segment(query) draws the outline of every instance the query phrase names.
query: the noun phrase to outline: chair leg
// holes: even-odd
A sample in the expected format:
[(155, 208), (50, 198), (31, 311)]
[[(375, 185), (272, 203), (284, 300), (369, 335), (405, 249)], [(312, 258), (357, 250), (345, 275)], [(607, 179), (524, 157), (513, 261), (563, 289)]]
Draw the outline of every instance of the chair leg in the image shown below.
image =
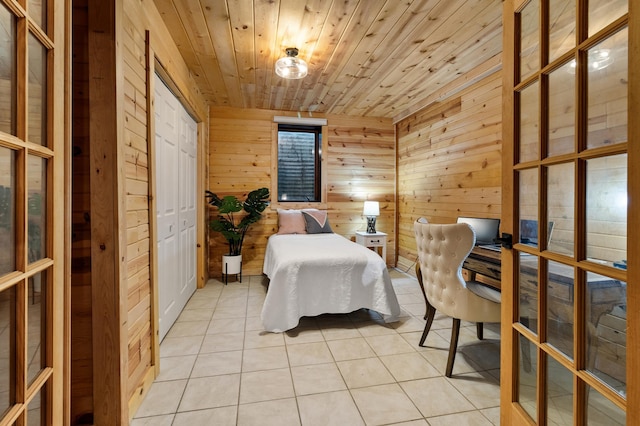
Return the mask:
[(415, 269), (416, 277), (417, 279), (423, 295), (427, 308), (423, 319), (427, 320), (429, 308), (429, 305), (424, 287), (423, 282), (420, 265), (419, 263), (416, 263)]
[(419, 346), (423, 347), (424, 343), (432, 325), (435, 316), (436, 310), (428, 301), (426, 303), (427, 307), (427, 311), (425, 317), (427, 321), (425, 325), (425, 327), (419, 343)]
[(461, 320), (453, 317), (453, 321), (451, 339), (449, 353), (445, 375), (447, 377), (451, 377), (454, 364), (457, 347), (460, 326)]
[(481, 322), (477, 322), (479, 323), (476, 323), (477, 332), (477, 336), (478, 340), (483, 340), (483, 323)]

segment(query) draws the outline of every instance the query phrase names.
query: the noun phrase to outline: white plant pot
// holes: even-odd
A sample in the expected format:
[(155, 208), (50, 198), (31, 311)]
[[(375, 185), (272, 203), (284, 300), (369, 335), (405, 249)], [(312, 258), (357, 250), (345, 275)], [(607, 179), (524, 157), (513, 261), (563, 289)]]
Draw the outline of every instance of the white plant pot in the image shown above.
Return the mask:
[(228, 275), (241, 273), (242, 259), (242, 255), (223, 255), (222, 262), (222, 273)]

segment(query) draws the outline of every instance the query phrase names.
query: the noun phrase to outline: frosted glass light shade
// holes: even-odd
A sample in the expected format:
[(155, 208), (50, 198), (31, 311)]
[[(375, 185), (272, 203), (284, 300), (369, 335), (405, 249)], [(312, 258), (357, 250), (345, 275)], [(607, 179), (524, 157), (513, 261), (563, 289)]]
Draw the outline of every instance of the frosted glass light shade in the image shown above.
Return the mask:
[(293, 48), (286, 49), (287, 56), (279, 59), (275, 65), (275, 71), (278, 76), (288, 79), (299, 79), (303, 78), (307, 75), (308, 69), (307, 63), (303, 59), (297, 58), (298, 50), (299, 49)]

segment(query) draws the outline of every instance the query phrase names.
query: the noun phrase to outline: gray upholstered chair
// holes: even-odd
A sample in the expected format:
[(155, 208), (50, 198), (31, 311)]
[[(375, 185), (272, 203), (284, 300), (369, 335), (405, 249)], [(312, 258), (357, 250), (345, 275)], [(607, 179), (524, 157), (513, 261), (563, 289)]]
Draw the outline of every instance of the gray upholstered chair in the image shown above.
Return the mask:
[(414, 230), (418, 254), (416, 273), (418, 280), (423, 289), (427, 306), (426, 323), (419, 345), (423, 346), (437, 310), (453, 318), (453, 322), (449, 354), (445, 375), (451, 378), (457, 347), (460, 324), (461, 320), (477, 323), (477, 338), (482, 339), (482, 323), (487, 322), (500, 322), (500, 292), (475, 281), (466, 282), (462, 275), (462, 264), (475, 245), (475, 234), (472, 228), (465, 223), (449, 224), (431, 224), (422, 218), (414, 223)]

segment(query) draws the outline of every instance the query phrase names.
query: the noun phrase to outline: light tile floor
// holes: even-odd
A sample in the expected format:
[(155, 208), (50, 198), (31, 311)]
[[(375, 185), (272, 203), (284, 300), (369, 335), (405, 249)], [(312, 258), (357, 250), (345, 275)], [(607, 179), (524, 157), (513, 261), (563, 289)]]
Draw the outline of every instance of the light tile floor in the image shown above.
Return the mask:
[(397, 323), (385, 324), (377, 313), (363, 310), (346, 315), (327, 315), (303, 319), (296, 329), (277, 334), (264, 331), (259, 317), (266, 292), (266, 278), (259, 276), (244, 277), (243, 282), (224, 283), (213, 279), (202, 289), (197, 290), (160, 346), (160, 373), (132, 421), (132, 426), (153, 425), (262, 425), (337, 425), (341, 426), (364, 425), (499, 425), (499, 325), (486, 324), (484, 341), (477, 341), (474, 324), (463, 323), (453, 377), (444, 378), (451, 324), (450, 318), (437, 315), (424, 348), (417, 346), (424, 324), (425, 303), (416, 280), (402, 271), (390, 270), (394, 288), (402, 308), (402, 317)]

